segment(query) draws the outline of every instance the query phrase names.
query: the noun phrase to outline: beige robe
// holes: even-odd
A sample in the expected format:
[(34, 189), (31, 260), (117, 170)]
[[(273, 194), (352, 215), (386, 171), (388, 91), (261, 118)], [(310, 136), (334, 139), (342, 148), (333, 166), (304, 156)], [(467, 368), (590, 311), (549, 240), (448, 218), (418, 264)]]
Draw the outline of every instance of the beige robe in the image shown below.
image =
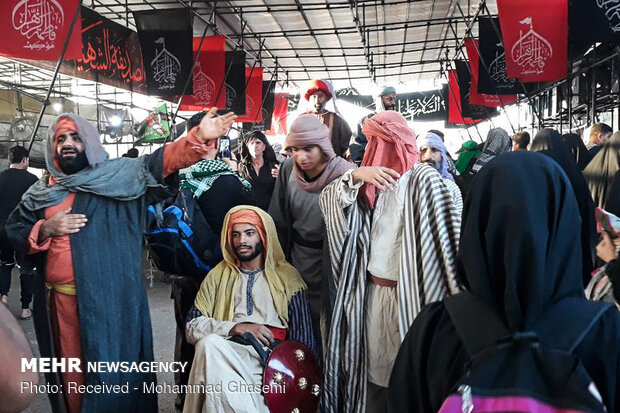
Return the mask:
[(214, 412), (243, 412), (270, 413), (259, 389), (262, 384), (262, 368), (258, 354), (253, 347), (239, 344), (229, 340), (229, 331), (235, 324), (245, 322), (258, 323), (284, 329), (288, 327), (279, 317), (274, 306), (269, 287), (263, 273), (257, 274), (250, 292), (253, 305), (248, 306), (248, 275), (242, 273), (235, 289), (234, 312), (233, 321), (223, 321), (204, 316), (198, 317), (188, 322), (186, 326), (187, 341), (195, 345), (195, 355), (189, 379), (189, 385), (204, 385), (206, 393), (187, 391), (183, 413)]

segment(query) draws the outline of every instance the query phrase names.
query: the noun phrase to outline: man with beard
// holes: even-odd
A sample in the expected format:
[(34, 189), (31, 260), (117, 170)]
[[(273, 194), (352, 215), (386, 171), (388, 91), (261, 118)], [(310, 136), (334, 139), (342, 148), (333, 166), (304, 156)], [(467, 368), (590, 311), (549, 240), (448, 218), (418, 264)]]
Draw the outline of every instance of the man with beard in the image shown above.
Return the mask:
[(80, 358), (83, 373), (74, 371), (57, 374), (46, 374), (47, 383), (68, 389), (69, 383), (77, 385), (87, 384), (128, 385), (129, 394), (109, 392), (95, 393), (65, 392), (48, 394), (54, 412), (157, 412), (157, 394), (143, 392), (143, 385), (155, 382), (155, 374), (146, 372), (103, 372), (86, 370), (87, 363), (100, 361), (137, 363), (153, 361), (152, 335), (148, 304), (141, 276), (142, 234), (145, 229), (147, 209), (150, 204), (169, 197), (178, 184), (177, 171), (196, 162), (207, 153), (207, 143), (226, 133), (235, 118), (233, 114), (215, 118), (215, 110), (211, 110), (198, 126), (186, 137), (157, 150), (153, 154), (134, 159), (125, 157), (111, 160), (99, 140), (99, 133), (88, 121), (74, 114), (61, 114), (49, 128), (45, 157), (50, 176), (49, 182), (39, 181), (25, 193), (20, 204), (10, 216), (6, 226), (7, 234), (18, 254), (25, 254), (36, 263), (38, 271), (34, 288), (34, 320), (41, 357)]
[(447, 149), (443, 143), (442, 139), (434, 133), (430, 132), (423, 137), (417, 137), (417, 145), (420, 151), (420, 161), (429, 165), (439, 171), (443, 179), (451, 194), (459, 215), (461, 214), (463, 207), (463, 200), (460, 190), (448, 168), (449, 163), (448, 158)]
[(365, 149), (368, 142), (366, 137), (363, 132), (363, 124), (366, 120), (379, 113), (389, 110), (395, 110), (396, 104), (396, 89), (391, 86), (384, 86), (379, 89), (376, 97), (375, 98), (375, 112), (372, 112), (362, 118), (358, 123), (356, 131), (353, 136), (349, 149), (351, 157), (351, 160), (358, 164), (362, 161)]
[[(195, 355), (188, 385), (206, 386), (207, 392), (187, 392), (184, 409), (184, 413), (249, 411), (269, 413), (261, 392), (235, 391), (234, 387), (246, 389), (262, 385), (262, 368), (259, 355), (252, 346), (241, 344), (229, 337), (250, 333), (266, 348), (276, 340), (295, 340), (304, 343), (317, 355), (318, 349), (312, 329), (305, 284), (296, 269), (287, 263), (278, 240), (274, 223), (270, 216), (259, 208), (248, 206), (238, 206), (230, 210), (225, 219), (221, 240), (221, 247), (224, 259), (208, 274), (201, 286), (193, 307), (188, 315), (186, 334), (188, 341), (195, 345)], [(209, 391), (209, 386), (222, 386), (218, 391)]]
[(311, 109), (305, 113), (315, 115), (329, 130), (329, 137), (336, 155), (344, 158), (347, 151), (352, 134), (351, 130), (347, 122), (336, 113), (327, 110), (326, 105), (331, 99), (334, 106), (334, 110), (337, 112), (335, 101), (335, 94), (330, 83), (324, 80), (311, 80), (304, 96), (311, 106)]

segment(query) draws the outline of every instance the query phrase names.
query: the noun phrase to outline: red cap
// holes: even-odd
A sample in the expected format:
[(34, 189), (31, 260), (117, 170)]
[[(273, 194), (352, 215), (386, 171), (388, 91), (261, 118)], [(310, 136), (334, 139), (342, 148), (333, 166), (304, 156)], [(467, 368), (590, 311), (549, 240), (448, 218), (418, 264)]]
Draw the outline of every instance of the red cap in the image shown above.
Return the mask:
[(320, 80), (311, 80), (308, 86), (308, 88), (305, 94), (305, 99), (309, 101), (310, 95), (314, 93), (314, 92), (321, 91), (325, 93), (328, 97), (328, 100), (332, 98), (332, 94), (328, 86), (324, 81)]

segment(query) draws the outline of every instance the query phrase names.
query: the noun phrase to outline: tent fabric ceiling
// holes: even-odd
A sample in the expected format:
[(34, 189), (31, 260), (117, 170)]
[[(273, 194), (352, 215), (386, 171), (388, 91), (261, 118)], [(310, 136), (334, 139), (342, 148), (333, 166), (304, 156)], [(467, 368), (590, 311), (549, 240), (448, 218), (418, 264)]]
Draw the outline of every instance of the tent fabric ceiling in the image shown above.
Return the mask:
[[(215, 23), (218, 32), (229, 37), (228, 48), (237, 48), (242, 43), (251, 60), (260, 58), (261, 64), (273, 75), (276, 71), (276, 57), (278, 80), (300, 84), (310, 78), (323, 78), (331, 80), (335, 87), (364, 86), (376, 83), (415, 84), (440, 78), (441, 60), (455, 57), (455, 47), (465, 35), (467, 23), (476, 12), (479, 4), (472, 4), (471, 0), (422, 0), (414, 1), (392, 0), (350, 1), (336, 0), (255, 0), (218, 1), (162, 0), (84, 0), (84, 5), (117, 22), (135, 29), (131, 12), (138, 10), (189, 7), (190, 3), (198, 16), (194, 21), (194, 33), (197, 37), (203, 32), (206, 22), (211, 22), (212, 11), (215, 7)], [(491, 14), (496, 15), (496, 0), (486, 2)], [(474, 25), (474, 36), (478, 28)]]

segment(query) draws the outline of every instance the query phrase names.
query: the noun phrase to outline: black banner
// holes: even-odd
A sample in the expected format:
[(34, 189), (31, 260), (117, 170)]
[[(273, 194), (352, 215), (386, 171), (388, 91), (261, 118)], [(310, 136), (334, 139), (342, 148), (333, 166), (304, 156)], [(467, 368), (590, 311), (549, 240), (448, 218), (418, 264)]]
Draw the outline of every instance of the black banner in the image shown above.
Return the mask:
[[(77, 60), (64, 61), (61, 67), (61, 72), (68, 75), (81, 78), (140, 93), (146, 93), (146, 83), (137, 33), (100, 15), (85, 7), (81, 7), (82, 29), (82, 57)], [(42, 67), (48, 67), (52, 70), (56, 62), (46, 62), (40, 61)]]
[(471, 91), (471, 77), (470, 68), (468, 67), (469, 63), (463, 60), (456, 60), (455, 63), (460, 93), (460, 99), (462, 116), (474, 119), (486, 119), (495, 115), (498, 113), (496, 108), (489, 108), (479, 105), (473, 105), (469, 103), (469, 99)]
[(241, 51), (227, 51), (225, 54), (225, 68), (227, 75), (225, 82), (226, 86), (226, 107), (238, 115), (242, 115), (246, 113), (246, 99), (245, 86), (246, 82), (245, 75), (245, 52)]
[[(479, 20), (479, 45), (480, 51), (479, 64), (478, 93), (497, 95), (507, 95), (524, 93), (519, 81), (508, 77), (507, 73), (505, 52), (501, 37), (501, 30), (498, 18), (489, 18), (481, 17)], [(498, 38), (498, 31), (500, 35)]]
[(275, 81), (262, 81), (262, 121), (253, 123), (249, 122), (243, 122), (243, 131), (255, 131), (253, 130), (265, 131), (271, 129), (272, 118), (273, 116), (275, 96), (274, 92), (276, 83)]
[(596, 42), (611, 43), (616, 43), (620, 42), (620, 3), (616, 0), (571, 0), (569, 3), (569, 41), (575, 45), (582, 45), (586, 46)]
[[(192, 43), (193, 45), (192, 16), (190, 9), (182, 8), (178, 9), (164, 9), (133, 12), (140, 42), (147, 83), (147, 94), (158, 96), (170, 96), (183, 94), (186, 81), (191, 74), (193, 60)], [(191, 81), (185, 94), (189, 95), (193, 93)]]
[[(445, 100), (440, 90), (431, 90), (431, 91), (397, 94), (396, 99), (396, 110), (410, 121), (417, 120), (431, 121), (444, 120), (447, 116)], [(336, 94), (338, 99), (369, 109), (374, 110), (375, 105), (373, 96), (367, 95), (360, 95), (356, 89), (350, 88), (337, 90)]]
[(354, 88), (347, 88), (336, 91), (336, 98), (365, 108), (373, 108), (375, 104), (372, 96), (360, 95), (358, 91)]
[(416, 120), (421, 121), (441, 121), (447, 119), (447, 107), (442, 90), (430, 90), (432, 91), (417, 92), (401, 94), (397, 94), (396, 110), (404, 116), (407, 120), (412, 121)]

